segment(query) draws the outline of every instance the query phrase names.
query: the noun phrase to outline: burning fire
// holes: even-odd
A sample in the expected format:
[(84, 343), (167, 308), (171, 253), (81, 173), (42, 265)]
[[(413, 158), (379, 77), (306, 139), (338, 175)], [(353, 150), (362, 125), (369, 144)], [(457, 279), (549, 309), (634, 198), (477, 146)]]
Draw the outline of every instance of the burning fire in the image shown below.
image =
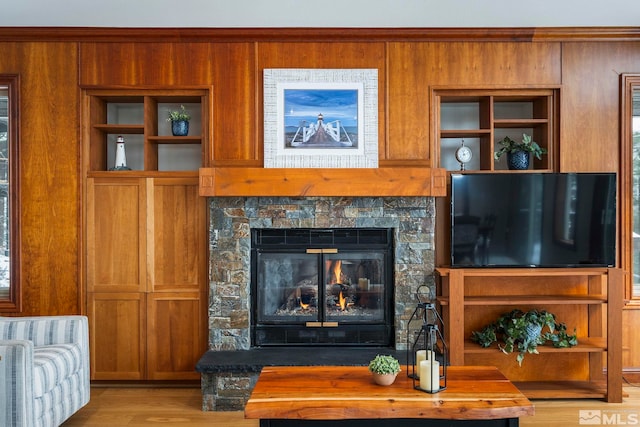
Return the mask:
[(342, 311), (344, 311), (345, 310), (347, 306), (347, 302), (346, 298), (344, 298), (342, 290), (339, 294), (339, 305)]
[(301, 309), (305, 310), (309, 308), (310, 304), (306, 304), (301, 301), (303, 300), (300, 300), (300, 305)]
[(330, 274), (328, 278), (329, 284), (341, 283), (341, 277), (342, 273), (341, 270), (342, 262), (341, 260), (337, 260), (333, 261), (330, 267)]

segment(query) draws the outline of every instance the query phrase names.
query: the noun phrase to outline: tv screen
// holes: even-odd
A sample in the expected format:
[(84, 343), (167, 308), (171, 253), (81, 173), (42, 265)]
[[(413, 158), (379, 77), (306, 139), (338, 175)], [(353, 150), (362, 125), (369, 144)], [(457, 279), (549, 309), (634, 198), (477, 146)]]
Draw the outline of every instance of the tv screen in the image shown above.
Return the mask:
[(452, 174), (451, 215), (451, 267), (547, 267), (614, 266), (616, 253), (616, 175), (612, 173), (484, 173), (480, 174)]

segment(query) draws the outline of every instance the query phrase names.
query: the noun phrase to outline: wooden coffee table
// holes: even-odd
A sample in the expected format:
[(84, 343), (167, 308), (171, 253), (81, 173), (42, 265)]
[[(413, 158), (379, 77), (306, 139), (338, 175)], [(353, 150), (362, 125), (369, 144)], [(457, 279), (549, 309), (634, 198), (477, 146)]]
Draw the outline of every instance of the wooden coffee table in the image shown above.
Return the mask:
[(495, 367), (453, 366), (447, 368), (447, 389), (435, 394), (429, 394), (414, 389), (412, 380), (406, 376), (406, 366), (392, 386), (379, 386), (374, 383), (367, 367), (321, 366), (299, 366), (295, 367), (264, 367), (245, 409), (245, 418), (260, 419), (260, 427), (329, 426), (444, 426), (470, 425), (479, 426), (518, 426), (519, 417), (533, 415), (534, 408), (530, 401), (507, 379)]

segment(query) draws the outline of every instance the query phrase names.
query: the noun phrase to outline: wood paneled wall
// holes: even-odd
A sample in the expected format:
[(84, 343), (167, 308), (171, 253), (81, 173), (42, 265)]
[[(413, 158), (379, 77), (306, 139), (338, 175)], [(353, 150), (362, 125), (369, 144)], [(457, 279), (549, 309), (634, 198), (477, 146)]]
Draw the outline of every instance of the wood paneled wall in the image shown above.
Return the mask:
[(82, 191), (83, 171), (81, 156), (79, 86), (213, 86), (213, 145), (208, 166), (260, 167), (262, 163), (262, 69), (267, 68), (377, 68), (379, 72), (379, 153), (381, 166), (437, 166), (432, 154), (435, 137), (430, 126), (431, 108), (430, 89), (434, 87), (496, 87), (509, 86), (560, 87), (561, 103), (559, 166), (561, 171), (619, 171), (619, 74), (625, 72), (640, 72), (640, 35), (636, 29), (609, 30), (494, 30), (430, 32), (431, 36), (421, 36), (418, 30), (288, 30), (206, 31), (170, 29), (114, 30), (117, 34), (101, 29), (31, 31), (0, 28), (0, 73), (19, 73), (21, 90), (20, 184), (22, 213), (21, 221), (23, 315), (84, 312)]
[(13, 43), (0, 43), (0, 73), (15, 73), (19, 75), (20, 95), (19, 115), (20, 121), (19, 137), (20, 201), (21, 217), (15, 220), (20, 222), (22, 309), (21, 315), (79, 313), (83, 292), (78, 284), (83, 262), (79, 253), (82, 234), (80, 215), (80, 186), (81, 180), (79, 154), (80, 149), (78, 79), (78, 43), (17, 42)]

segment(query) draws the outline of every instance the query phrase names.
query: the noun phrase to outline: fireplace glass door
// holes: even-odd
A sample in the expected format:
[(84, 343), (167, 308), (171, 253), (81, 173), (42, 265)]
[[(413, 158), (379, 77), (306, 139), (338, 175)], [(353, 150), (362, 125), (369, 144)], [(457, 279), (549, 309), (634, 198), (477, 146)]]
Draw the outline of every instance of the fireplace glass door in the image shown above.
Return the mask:
[[(267, 239), (266, 244), (259, 244), (260, 238), (255, 238), (252, 256), (253, 332), (254, 345), (388, 345), (392, 333), (391, 320), (391, 272), (392, 266), (391, 233), (387, 230), (351, 229), (345, 230), (313, 231), (309, 239), (289, 241), (284, 238), (277, 244)], [(313, 238), (318, 232), (323, 234), (319, 240)], [(269, 230), (283, 233), (287, 230)]]

